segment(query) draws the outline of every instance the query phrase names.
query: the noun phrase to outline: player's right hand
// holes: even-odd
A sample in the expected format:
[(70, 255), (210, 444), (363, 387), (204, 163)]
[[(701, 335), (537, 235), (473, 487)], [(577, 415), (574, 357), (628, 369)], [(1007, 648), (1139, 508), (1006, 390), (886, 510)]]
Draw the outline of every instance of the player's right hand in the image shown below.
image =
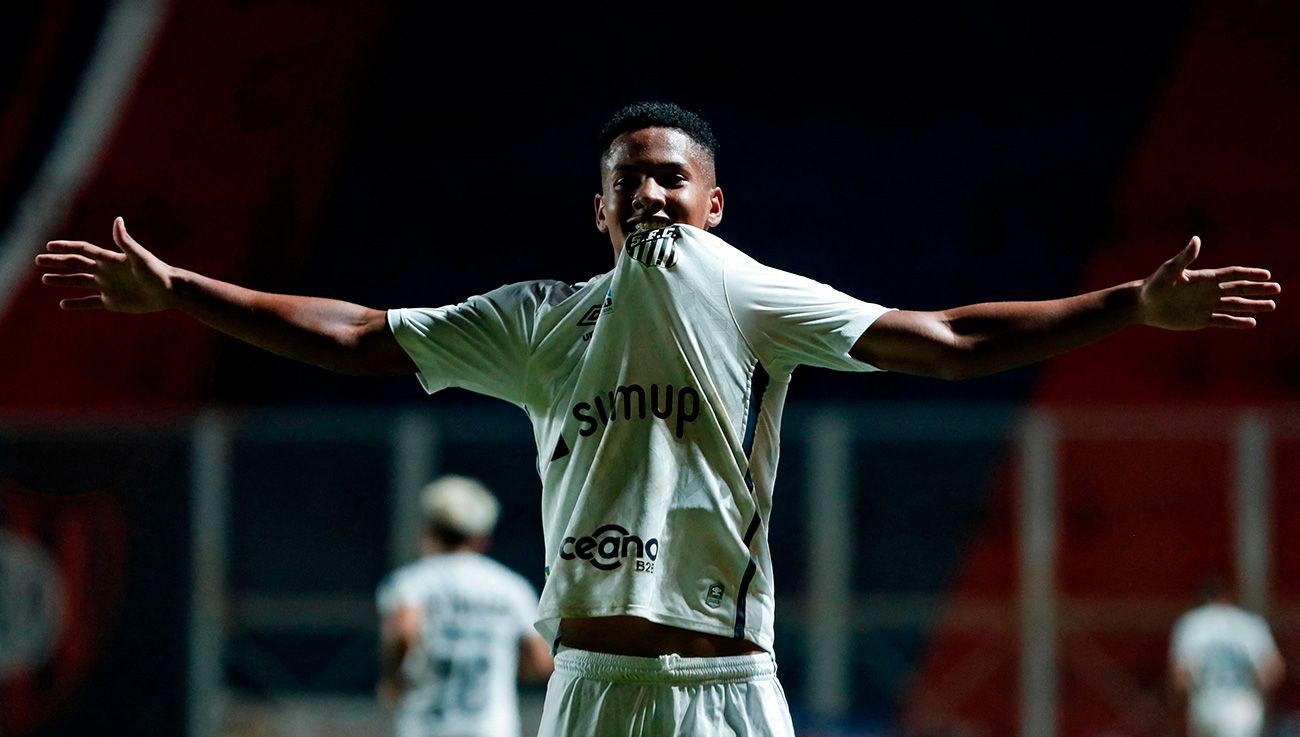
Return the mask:
[(44, 271), (41, 278), (42, 283), (51, 286), (93, 290), (89, 295), (62, 299), (58, 305), (65, 310), (100, 309), (131, 313), (145, 313), (166, 309), (170, 306), (171, 284), (174, 270), (139, 244), (127, 233), (123, 218), (117, 217), (113, 226), (113, 238), (120, 251), (102, 248), (88, 242), (56, 240), (46, 243), (47, 253), (36, 256), (36, 265)]

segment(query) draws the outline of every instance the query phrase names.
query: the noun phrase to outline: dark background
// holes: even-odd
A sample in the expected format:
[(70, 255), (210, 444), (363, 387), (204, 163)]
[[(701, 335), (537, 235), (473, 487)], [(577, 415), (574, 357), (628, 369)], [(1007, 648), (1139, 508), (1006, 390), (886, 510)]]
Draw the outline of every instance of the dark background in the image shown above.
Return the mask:
[[(1285, 284), (1295, 271), (1300, 187), (1300, 15), (1289, 3), (1031, 4), (867, 4), (849, 9), (599, 5), (583, 9), (229, 0), (165, 4), (158, 33), (88, 178), (46, 238), (86, 239), (108, 247), (112, 217), (123, 215), (133, 236), (169, 263), (258, 289), (333, 297), (380, 308), (448, 304), (512, 281), (546, 278), (580, 281), (610, 268), (611, 244), (593, 227), (597, 131), (621, 105), (641, 99), (671, 100), (702, 114), (715, 127), (727, 214), (715, 233), (761, 260), (893, 308), (934, 309), (979, 301), (1052, 298), (1144, 277), (1199, 233), (1205, 265), (1265, 265)], [(268, 407), (397, 409), (429, 406), (413, 377), (353, 379), (248, 348), (177, 314), (62, 313), (32, 272), (8, 295), (0, 319), (0, 415), (7, 417), (180, 417), (207, 407), (254, 411)], [(1252, 333), (1171, 335), (1138, 327), (1066, 357), (966, 383), (800, 369), (790, 403), (940, 403), (1009, 407), (1288, 408), (1300, 395), (1295, 316), (1284, 307)], [(1015, 563), (987, 551), (1011, 549), (1003, 445), (942, 449), (866, 448), (862, 463), (858, 586), (868, 590), (1010, 595)], [(244, 448), (232, 539), (232, 586), (297, 590), (320, 584), (365, 595), (384, 570), (385, 502), (354, 487), (382, 483), (383, 446), (356, 444), (290, 453), (267, 447)], [(110, 4), (57, 1), (15, 9), (0, 31), (0, 225), (10, 223), (54, 146)], [(938, 620), (886, 638), (903, 669), (862, 691), (853, 716), (916, 727), (927, 681), (954, 646)], [(539, 583), (530, 450), (508, 465), (498, 449), (468, 446), (453, 450), (445, 469), (480, 472), (513, 501), (510, 524), (524, 533), (497, 553)], [(1214, 518), (1186, 524), (1152, 512), (1142, 556), (1169, 563), (1154, 589), (1174, 600), (1205, 572), (1183, 563)], [(1083, 474), (1091, 483), (1166, 503), (1170, 487), (1223, 485), (1188, 471), (1162, 471), (1168, 484), (1136, 485), (1122, 473), (1139, 462), (1112, 451)], [(73, 495), (94, 490), (107, 472), (89, 461), (41, 479), (33, 456), (0, 469), (32, 493)], [(807, 522), (794, 515), (771, 535), (783, 593), (801, 592)], [(351, 656), (361, 664), (313, 687), (365, 692), (374, 674), (368, 640)], [(164, 510), (138, 511), (143, 492), (126, 479), (115, 493), (132, 529), (153, 527)], [(1016, 716), (995, 699), (965, 707), (999, 734)], [(1105, 561), (1062, 556), (1063, 582), (1082, 565), (1122, 571), (1132, 555), (1119, 548)], [(1279, 543), (1278, 595), (1298, 594), (1296, 553)], [(441, 411), (496, 403), (454, 388), (431, 400)], [(1094, 711), (1074, 705), (1063, 719), (1066, 734), (1095, 734)], [(799, 652), (786, 640), (788, 688), (799, 712)], [(1088, 501), (1095, 519), (1124, 519), (1126, 500)], [(802, 460), (792, 452), (782, 469), (793, 512)], [(329, 647), (284, 639), (262, 645), (288, 657)], [(126, 537), (136, 546), (184, 544), (166, 537)], [(183, 622), (185, 603), (161, 597), (157, 603)], [(229, 682), (256, 694), (262, 687), (230, 669)], [(1150, 637), (1140, 648), (1158, 664), (1163, 641)], [(1284, 489), (1298, 469), (1280, 464), (1275, 487)], [(19, 530), (14, 509), (0, 509), (0, 526)], [(857, 659), (869, 663), (881, 642), (863, 642)], [(1062, 584), (1085, 595), (1105, 585)], [(898, 463), (920, 474), (895, 479)], [(8, 711), (10, 732), (27, 729)]]

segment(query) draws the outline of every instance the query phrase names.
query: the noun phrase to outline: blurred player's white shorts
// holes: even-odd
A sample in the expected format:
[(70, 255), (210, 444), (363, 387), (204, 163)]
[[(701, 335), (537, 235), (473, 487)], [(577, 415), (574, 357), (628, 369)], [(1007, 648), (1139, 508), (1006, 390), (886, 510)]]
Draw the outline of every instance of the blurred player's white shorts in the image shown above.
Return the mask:
[(1189, 730), (1194, 737), (1259, 737), (1263, 734), (1264, 720), (1264, 707), (1261, 697), (1248, 691), (1198, 695), (1192, 703), (1189, 715)]
[(776, 676), (776, 665), (769, 653), (715, 658), (685, 658), (675, 655), (646, 658), (597, 653), (561, 647), (555, 658), (555, 671), (548, 684), (538, 737), (664, 737), (675, 736), (794, 737), (787, 700)]

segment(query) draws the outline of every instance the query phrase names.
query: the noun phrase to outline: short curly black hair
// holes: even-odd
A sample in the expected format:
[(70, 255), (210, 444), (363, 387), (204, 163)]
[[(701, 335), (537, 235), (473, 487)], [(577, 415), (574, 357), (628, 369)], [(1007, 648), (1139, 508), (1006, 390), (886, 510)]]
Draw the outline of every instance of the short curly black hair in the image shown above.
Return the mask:
[(716, 159), (718, 145), (710, 125), (698, 114), (671, 103), (652, 101), (642, 101), (629, 104), (614, 114), (602, 129), (598, 138), (599, 158), (602, 162), (614, 140), (622, 134), (652, 127), (665, 127), (680, 130), (708, 152), (711, 163)]

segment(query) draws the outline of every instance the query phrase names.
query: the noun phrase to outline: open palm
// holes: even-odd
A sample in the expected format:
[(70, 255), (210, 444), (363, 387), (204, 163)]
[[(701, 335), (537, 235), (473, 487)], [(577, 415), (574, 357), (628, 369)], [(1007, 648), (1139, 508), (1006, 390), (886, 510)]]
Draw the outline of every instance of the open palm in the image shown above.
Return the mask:
[(1255, 327), (1256, 321), (1252, 314), (1270, 312), (1276, 308), (1274, 301), (1268, 298), (1281, 293), (1280, 284), (1268, 281), (1272, 277), (1267, 269), (1237, 266), (1214, 269), (1192, 269), (1186, 268), (1198, 257), (1201, 243), (1199, 237), (1193, 236), (1184, 250), (1160, 266), (1141, 286), (1140, 306), (1142, 324), (1174, 330), (1193, 330), (1209, 327), (1244, 329)]
[(168, 308), (172, 269), (132, 239), (126, 230), (123, 219), (119, 217), (113, 223), (113, 239), (120, 250), (106, 249), (84, 241), (49, 241), (46, 253), (36, 257), (36, 264), (43, 269), (42, 283), (51, 286), (93, 290), (91, 294), (60, 300), (60, 307), (67, 310), (100, 309), (131, 313), (146, 313)]

